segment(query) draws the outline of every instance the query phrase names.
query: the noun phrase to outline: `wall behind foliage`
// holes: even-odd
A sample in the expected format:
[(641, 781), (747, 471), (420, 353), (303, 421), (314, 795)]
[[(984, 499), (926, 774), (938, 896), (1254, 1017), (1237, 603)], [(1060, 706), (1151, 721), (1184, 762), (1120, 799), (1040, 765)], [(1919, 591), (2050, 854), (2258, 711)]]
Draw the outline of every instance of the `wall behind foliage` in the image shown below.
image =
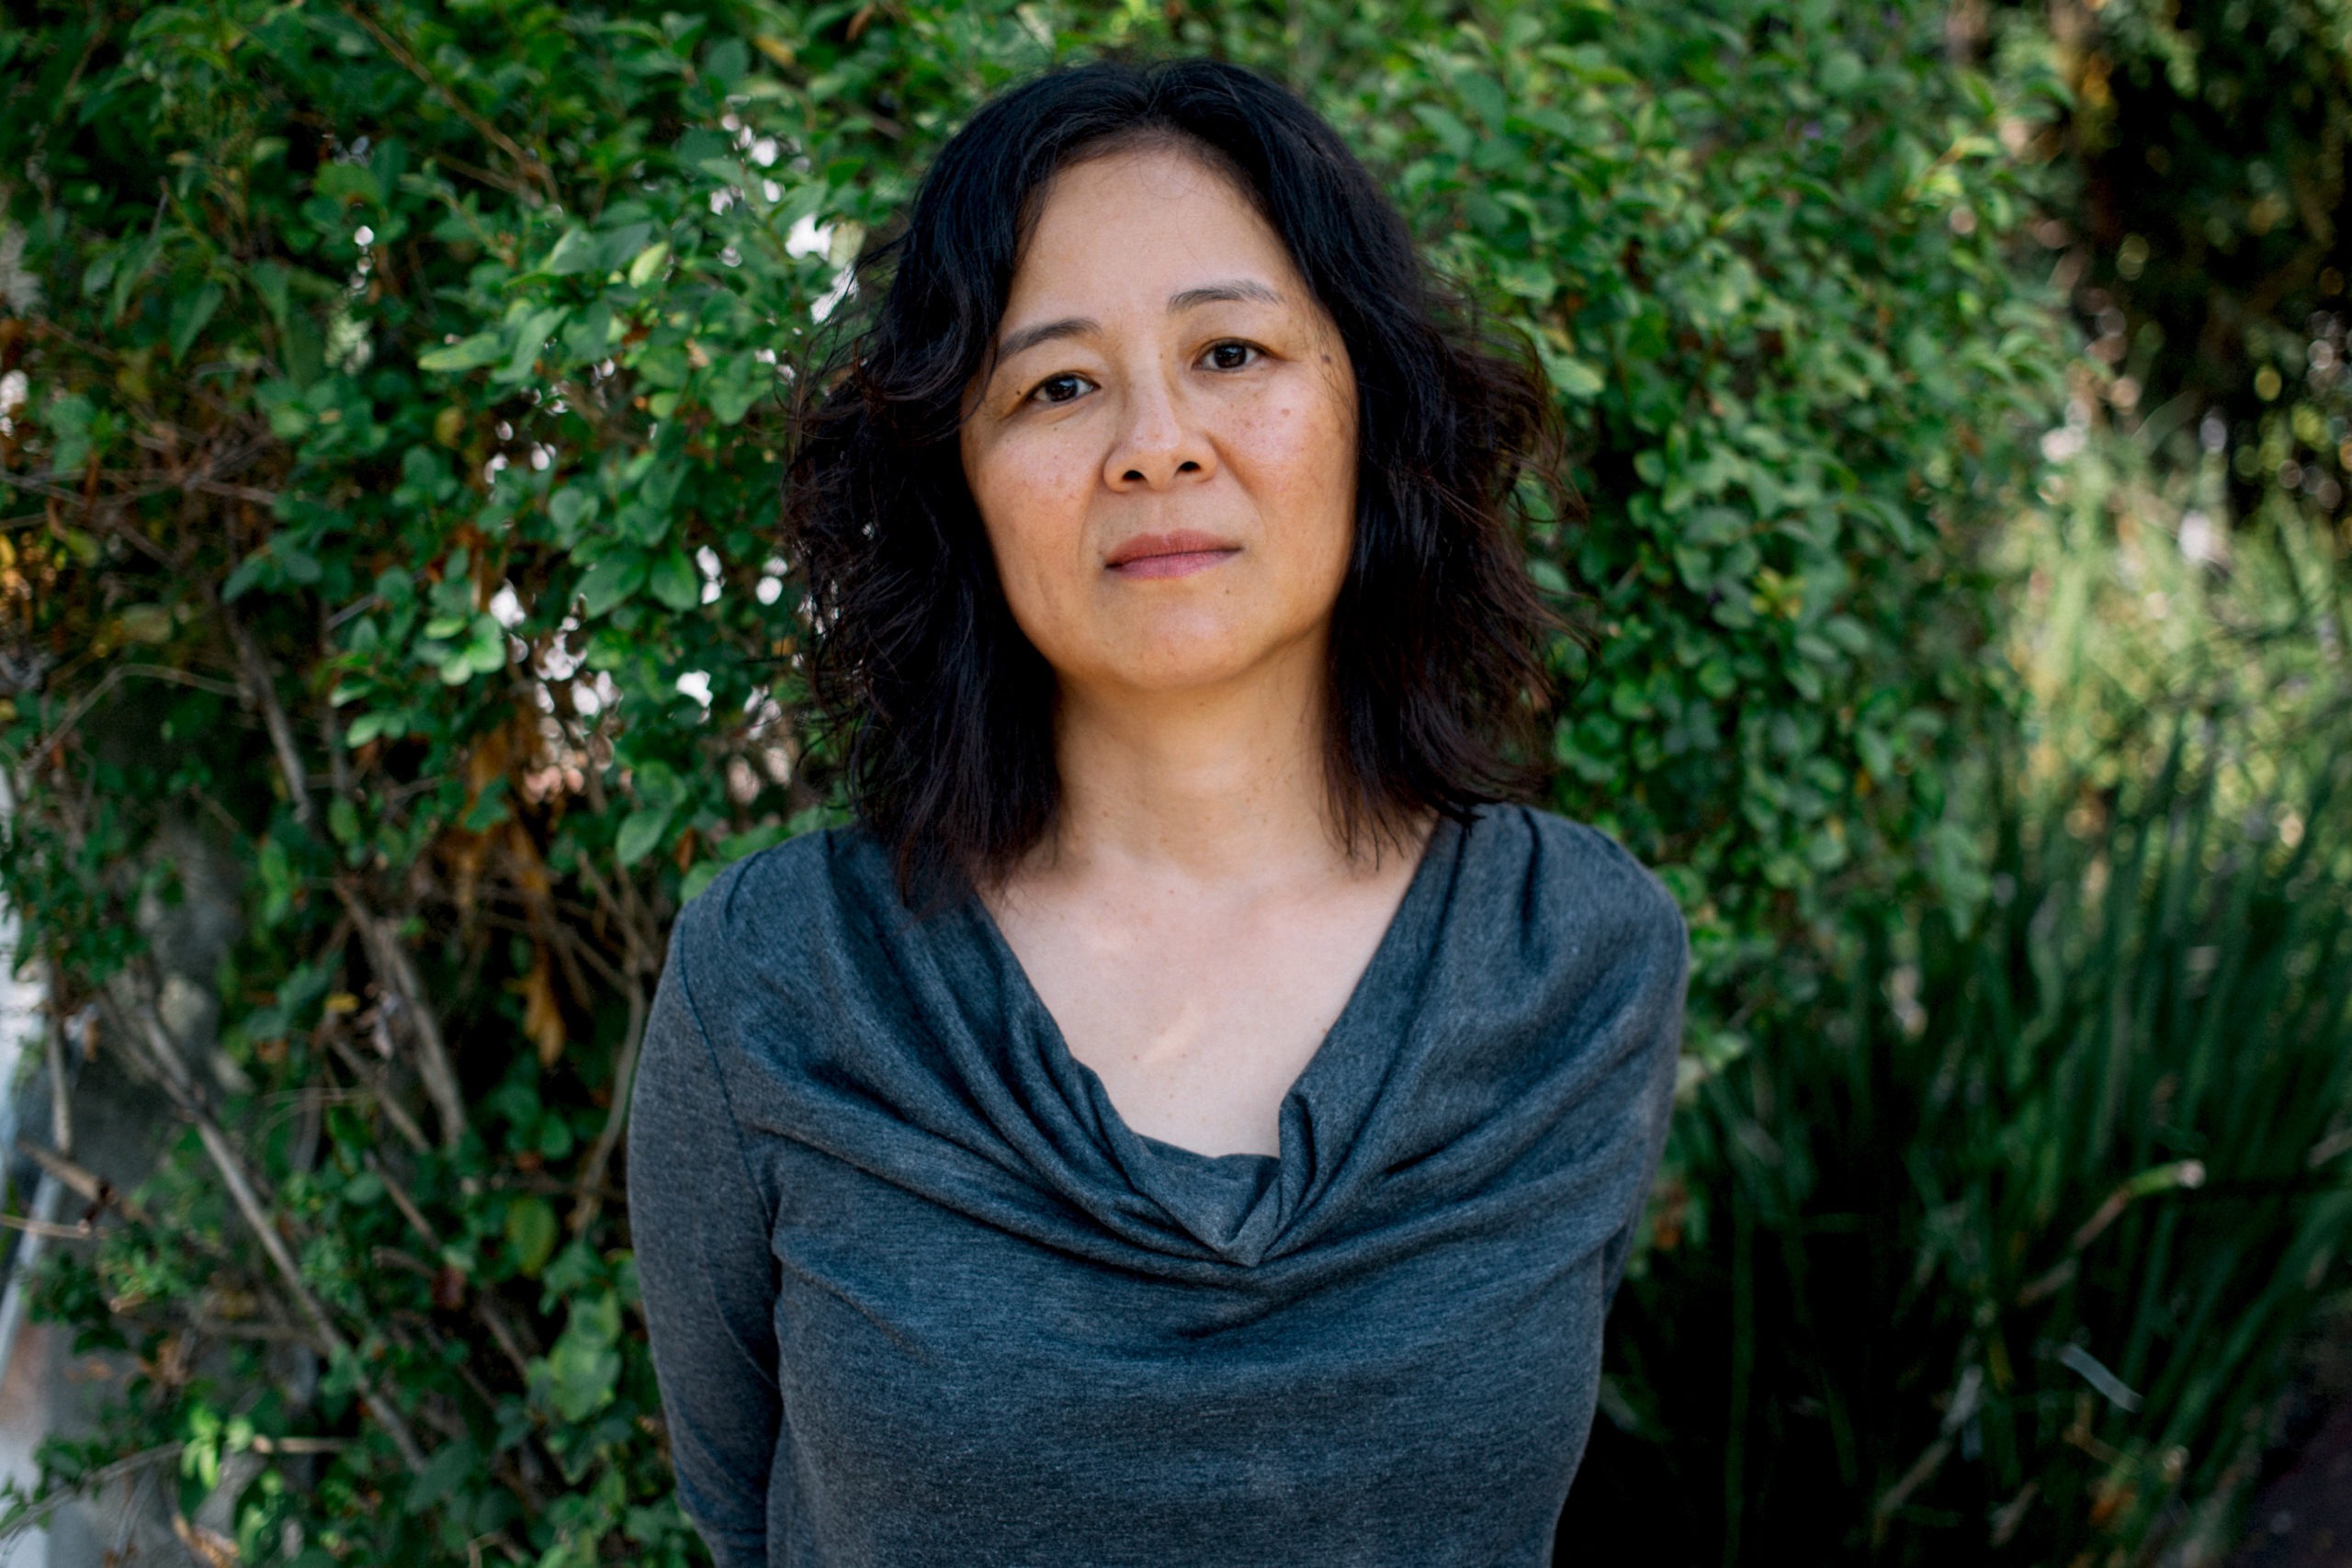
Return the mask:
[[(926, 155), (986, 94), (1048, 64), (1107, 50), (1219, 51), (1298, 84), (1381, 169), (1440, 264), (1533, 343), (1571, 424), (1587, 516), (1534, 525), (1528, 568), (1562, 602), (1581, 588), (1599, 651), (1561, 645), (1550, 803), (1607, 827), (1663, 871), (1691, 917), (1700, 961), (1690, 1075), (1736, 1056), (1748, 1026), (1807, 992), (1813, 940), (1842, 903), (1917, 892), (1968, 908), (1984, 889), (1944, 787), (1967, 715), (1996, 700), (1976, 545), (2021, 482), (2021, 417), (2052, 402), (2058, 333), (2010, 265), (2040, 91), (1947, 69), (1941, 13), (1922, 4), (1529, 5), (688, 5), (673, 7), (198, 0), (138, 7), (28, 4), (1, 22), (0, 753), (21, 794), (0, 874), (69, 1011), (168, 1088), (189, 1127), (160, 1182), (51, 1279), (51, 1305), (152, 1365), (107, 1440), (62, 1458), (66, 1475), (168, 1444), (188, 1511), (239, 1453), (235, 1545), (249, 1559), (453, 1561), (472, 1547), (548, 1563), (691, 1556), (669, 1489), (614, 1168), (632, 1060), (670, 917), (721, 863), (838, 816), (831, 750), (805, 723), (798, 588), (772, 536), (792, 378), (817, 324), (854, 319), (845, 268), (904, 201)], [(242, 930), (218, 972), (218, 1035), (177, 1028), (149, 937), (190, 832), (242, 867)], [(276, 1438), (325, 1433), (348, 1446), (291, 1456)]]

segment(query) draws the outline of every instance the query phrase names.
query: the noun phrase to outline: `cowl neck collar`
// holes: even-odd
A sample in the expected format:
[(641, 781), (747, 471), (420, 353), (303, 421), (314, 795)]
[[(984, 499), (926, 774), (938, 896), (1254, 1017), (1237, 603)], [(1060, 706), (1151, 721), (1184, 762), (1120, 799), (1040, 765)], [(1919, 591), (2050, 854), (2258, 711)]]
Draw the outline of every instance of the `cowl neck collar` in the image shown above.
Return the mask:
[(1280, 1107), (1280, 1154), (1210, 1156), (1135, 1132), (1117, 1112), (1098, 1074), (1073, 1056), (1060, 1030), (980, 899), (968, 895), (937, 915), (917, 919), (897, 905), (879, 932), (912, 1004), (960, 1079), (962, 1093), (1032, 1180), (1126, 1244), (1160, 1254), (1250, 1267), (1307, 1245), (1349, 1204), (1350, 1193), (1378, 1177), (1377, 1152), (1388, 1141), (1367, 1135), (1384, 1115), (1401, 1114), (1412, 1021), (1443, 935), (1473, 827), (1442, 818), (1430, 835), (1408, 886), (1347, 1001)]

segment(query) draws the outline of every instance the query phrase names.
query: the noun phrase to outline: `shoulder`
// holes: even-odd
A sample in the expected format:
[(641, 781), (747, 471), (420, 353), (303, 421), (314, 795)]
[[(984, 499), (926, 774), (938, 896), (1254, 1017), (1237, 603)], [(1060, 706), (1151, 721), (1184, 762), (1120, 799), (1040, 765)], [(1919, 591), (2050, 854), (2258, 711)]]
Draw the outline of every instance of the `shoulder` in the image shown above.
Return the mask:
[(848, 827), (807, 833), (730, 865), (684, 908), (673, 926), (668, 964), (700, 1011), (750, 993), (773, 993), (820, 982), (829, 965), (861, 945), (875, 919), (899, 908), (886, 854), (862, 829)]
[(862, 828), (854, 825), (805, 833), (741, 860), (724, 870), (680, 912), (674, 932), (698, 946), (715, 942), (729, 944), (788, 942), (808, 929), (809, 918), (836, 907), (862, 908), (882, 892), (893, 907), (898, 903), (885, 852)]
[(1593, 828), (1529, 806), (1502, 805), (1480, 807), (1465, 832), (1463, 876), (1489, 919), (1521, 927), (1522, 941), (1561, 942), (1618, 958), (1663, 962), (1679, 970), (1687, 953), (1687, 930), (1679, 906), (1659, 879), (1612, 838)]
[(1509, 805), (1482, 807), (1470, 820), (1459, 842), (1447, 908), (1439, 925), (1425, 1005), (1453, 1021), (1461, 1038), (1488, 1041), (1490, 1069), (1518, 1095), (1540, 1081), (1577, 1087), (1574, 1094), (1589, 1111), (1634, 1103), (1662, 1106), (1679, 1038), (1689, 971), (1688, 934), (1678, 904), (1658, 879), (1607, 834), (1542, 810)]

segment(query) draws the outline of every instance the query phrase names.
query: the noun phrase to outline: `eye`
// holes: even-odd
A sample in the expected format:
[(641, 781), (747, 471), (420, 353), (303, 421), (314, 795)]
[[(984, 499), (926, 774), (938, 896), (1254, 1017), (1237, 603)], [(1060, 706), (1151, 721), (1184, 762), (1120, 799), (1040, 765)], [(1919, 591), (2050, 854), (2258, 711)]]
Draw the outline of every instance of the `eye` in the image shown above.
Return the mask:
[(1048, 404), (1065, 403), (1074, 400), (1093, 385), (1087, 378), (1074, 373), (1064, 372), (1049, 377), (1036, 386), (1029, 394), (1030, 400)]
[(1236, 340), (1224, 340), (1211, 345), (1204, 355), (1204, 362), (1211, 368), (1228, 371), (1245, 368), (1261, 355), (1262, 351), (1251, 344)]

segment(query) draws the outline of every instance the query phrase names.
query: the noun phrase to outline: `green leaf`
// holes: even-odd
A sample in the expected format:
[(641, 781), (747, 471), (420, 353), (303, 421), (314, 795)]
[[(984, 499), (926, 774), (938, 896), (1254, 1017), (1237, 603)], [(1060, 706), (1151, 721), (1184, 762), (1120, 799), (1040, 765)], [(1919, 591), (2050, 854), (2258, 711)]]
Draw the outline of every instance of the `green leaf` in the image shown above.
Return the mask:
[(466, 371), (496, 362), (503, 352), (503, 333), (493, 331), (479, 333), (419, 355), (416, 360), (419, 368), (429, 372), (448, 373)]
[(684, 611), (695, 605), (700, 598), (701, 580), (693, 561), (681, 547), (673, 545), (654, 560), (648, 581), (649, 590), (660, 603), (673, 611)]
[(176, 299), (171, 313), (169, 335), (171, 356), (175, 364), (181, 362), (197, 337), (209, 321), (224, 299), (224, 290), (218, 282), (208, 280)]
[(254, 263), (247, 270), (247, 276), (274, 325), (283, 332), (288, 319), (290, 271), (281, 264), (266, 260)]
[(518, 1272), (535, 1278), (545, 1267), (559, 1239), (560, 1230), (557, 1214), (545, 1198), (533, 1194), (515, 1199), (508, 1205), (503, 1233)]
[(1607, 385), (1600, 373), (1581, 359), (1554, 351), (1544, 351), (1541, 355), (1547, 376), (1555, 389), (1565, 397), (1580, 401), (1588, 400), (1600, 395)]
[(674, 769), (659, 759), (649, 759), (637, 765), (632, 782), (635, 797), (643, 805), (674, 811), (685, 804), (688, 795), (686, 784)]
[(263, 894), (263, 904), (259, 918), (263, 927), (272, 927), (283, 921), (291, 909), (294, 897), (301, 878), (283, 843), (276, 836), (263, 840), (256, 861)]
[(750, 57), (748, 45), (742, 39), (730, 37), (716, 42), (704, 55), (702, 71), (710, 80), (723, 88), (730, 90), (749, 70)]
[(1849, 50), (1839, 48), (1830, 51), (1821, 68), (1819, 81), (1824, 92), (1833, 96), (1841, 96), (1852, 91), (1862, 80), (1867, 69), (1860, 57)]
[(1508, 292), (1540, 305), (1549, 301), (1557, 287), (1551, 266), (1535, 258), (1516, 258), (1499, 263), (1496, 268), (1496, 278)]
[(563, 235), (537, 270), (556, 276), (566, 276), (592, 270), (597, 258), (598, 247), (594, 237), (586, 230), (573, 229)]
[(714, 374), (705, 398), (714, 416), (723, 427), (740, 423), (772, 383), (768, 367), (748, 354), (740, 355)]
[(1457, 159), (1468, 159), (1476, 140), (1473, 132), (1462, 120), (1449, 110), (1436, 105), (1420, 104), (1413, 106), (1411, 112), (1437, 139), (1447, 154)]
[(638, 254), (628, 268), (627, 281), (633, 288), (642, 288), (657, 276), (669, 257), (670, 247), (667, 242), (656, 242)]
[(167, 644), (173, 637), (175, 624), (171, 611), (166, 605), (152, 604), (128, 605), (119, 612), (117, 619), (123, 635), (131, 641), (156, 646)]
[(618, 1300), (610, 1290), (574, 1303), (565, 1330), (542, 1364), (545, 1375), (540, 1388), (554, 1413), (567, 1422), (582, 1422), (614, 1400), (623, 1362), (615, 1347), (619, 1337), (620, 1320)]
[(640, 221), (628, 224), (600, 236), (597, 244), (594, 270), (600, 274), (612, 272), (630, 261), (645, 247), (653, 229), (651, 224)]
[(670, 808), (650, 807), (635, 809), (624, 820), (616, 836), (615, 852), (618, 864), (625, 868), (634, 864), (650, 852), (663, 840), (672, 815)]
[(474, 1474), (481, 1457), (469, 1439), (459, 1438), (446, 1442), (433, 1452), (424, 1469), (416, 1474), (406, 1494), (405, 1511), (413, 1515), (423, 1512), (451, 1496)]
[(40, 423), (51, 432), (53, 442), (51, 461), (52, 472), (78, 473), (85, 466), (95, 445), (93, 428), (96, 419), (96, 404), (82, 393), (69, 393), (52, 399), (41, 409)]
[(505, 667), (509, 658), (508, 636), (494, 617), (485, 613), (478, 613), (471, 619), (469, 639), (462, 654), (473, 673), (485, 676)]
[(598, 506), (594, 495), (582, 485), (569, 485), (555, 492), (548, 500), (548, 514), (558, 528), (560, 539), (568, 542), (576, 538), (580, 528), (595, 514)]
[(510, 384), (526, 380), (534, 372), (537, 361), (549, 336), (558, 330), (568, 312), (559, 307), (532, 311), (511, 329), (513, 352), (508, 363), (492, 377), (492, 383)]
[(502, 776), (491, 780), (482, 789), (475, 804), (460, 820), (460, 827), (469, 833), (484, 833), (508, 816), (507, 780)]
[(593, 565), (582, 578), (579, 591), (586, 614), (592, 616), (602, 616), (637, 592), (645, 583), (648, 565), (644, 557), (632, 549), (607, 557)]
[(609, 304), (600, 299), (572, 320), (565, 328), (562, 336), (562, 354), (569, 364), (577, 365), (602, 360), (622, 334)]

